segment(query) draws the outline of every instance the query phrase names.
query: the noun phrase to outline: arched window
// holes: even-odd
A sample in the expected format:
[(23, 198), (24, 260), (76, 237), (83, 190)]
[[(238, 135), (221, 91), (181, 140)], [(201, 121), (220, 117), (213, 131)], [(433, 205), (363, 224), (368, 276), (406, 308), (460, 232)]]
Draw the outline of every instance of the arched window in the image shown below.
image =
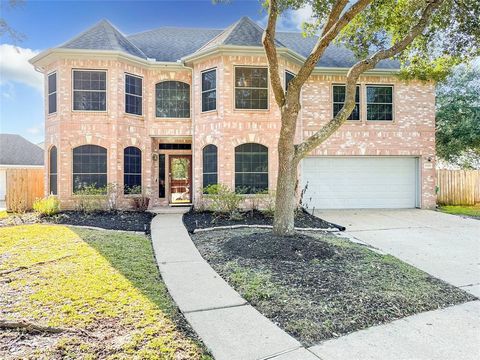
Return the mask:
[(141, 193), (141, 187), (142, 183), (141, 178), (142, 171), (141, 156), (141, 150), (136, 147), (129, 146), (124, 149), (124, 194), (136, 194)]
[(52, 146), (49, 153), (49, 192), (50, 194), (57, 195), (57, 150), (56, 146)]
[(156, 84), (156, 117), (169, 118), (190, 118), (190, 86), (189, 84), (177, 81), (165, 81), (160, 83)]
[(217, 146), (211, 144), (203, 147), (203, 186), (204, 188), (210, 185), (218, 184), (217, 167)]
[(73, 149), (73, 191), (75, 192), (89, 186), (93, 186), (97, 188), (102, 188), (107, 186), (107, 151), (105, 148), (95, 145), (83, 145)]
[(268, 148), (260, 144), (252, 143), (247, 143), (237, 146), (235, 149), (235, 190), (239, 193), (252, 194), (268, 190)]

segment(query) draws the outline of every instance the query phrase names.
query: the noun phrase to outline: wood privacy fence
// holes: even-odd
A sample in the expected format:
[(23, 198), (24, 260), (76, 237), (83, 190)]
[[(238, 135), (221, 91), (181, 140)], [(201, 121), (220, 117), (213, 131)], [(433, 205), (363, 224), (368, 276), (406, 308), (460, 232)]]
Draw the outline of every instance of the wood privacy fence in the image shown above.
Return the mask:
[(6, 206), (9, 211), (21, 212), (32, 209), (33, 202), (38, 198), (44, 197), (44, 168), (24, 168), (22, 169), (7, 169), (6, 174)]
[(437, 203), (443, 205), (474, 205), (480, 203), (480, 170), (437, 170)]

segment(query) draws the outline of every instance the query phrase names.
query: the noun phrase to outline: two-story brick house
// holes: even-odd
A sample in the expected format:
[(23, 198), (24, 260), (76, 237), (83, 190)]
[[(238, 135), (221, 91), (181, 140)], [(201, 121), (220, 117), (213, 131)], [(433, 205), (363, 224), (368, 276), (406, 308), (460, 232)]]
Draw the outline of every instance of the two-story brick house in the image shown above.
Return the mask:
[[(277, 155), (280, 115), (269, 86), (267, 62), (261, 42), (263, 30), (249, 18), (243, 18), (224, 30), (179, 28), (161, 28), (125, 37), (107, 21), (103, 21), (61, 46), (44, 51), (31, 60), (32, 64), (45, 75), (46, 177), (48, 193), (57, 194), (64, 207), (73, 207), (76, 190), (86, 185), (102, 186), (108, 183), (117, 183), (126, 193), (121, 199), (122, 206), (129, 207), (132, 188), (140, 189), (151, 197), (151, 206), (191, 203), (199, 198), (204, 186), (220, 182), (246, 194), (274, 188), (276, 183)], [(317, 208), (388, 208), (431, 207), (435, 205), (434, 172), (434, 84), (403, 81), (397, 79), (398, 62), (384, 61), (360, 78), (358, 86), (358, 104), (348, 122), (300, 164), (300, 184), (308, 184), (306, 200)], [(329, 46), (302, 92), (302, 108), (298, 123), (297, 140), (301, 140), (310, 135), (328, 121), (343, 104), (345, 73), (355, 60), (349, 51), (339, 46)], [(286, 85), (314, 45), (316, 38), (305, 38), (299, 33), (278, 32), (277, 43), (282, 75)]]

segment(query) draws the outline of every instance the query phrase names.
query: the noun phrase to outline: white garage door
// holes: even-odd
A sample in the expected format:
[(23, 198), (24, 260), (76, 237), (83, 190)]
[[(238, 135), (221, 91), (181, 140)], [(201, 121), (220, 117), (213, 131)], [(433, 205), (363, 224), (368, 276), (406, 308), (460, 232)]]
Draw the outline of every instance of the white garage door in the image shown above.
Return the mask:
[(304, 159), (302, 163), (302, 186), (309, 184), (304, 196), (304, 202), (309, 208), (340, 209), (371, 208), (412, 208), (417, 206), (418, 192), (418, 159), (410, 157), (310, 157)]

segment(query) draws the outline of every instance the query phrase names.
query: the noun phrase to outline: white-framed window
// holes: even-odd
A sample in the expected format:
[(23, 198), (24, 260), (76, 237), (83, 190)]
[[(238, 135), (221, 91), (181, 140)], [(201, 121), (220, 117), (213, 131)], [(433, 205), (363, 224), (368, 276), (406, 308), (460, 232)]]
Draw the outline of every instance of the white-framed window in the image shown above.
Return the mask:
[(86, 111), (106, 111), (106, 71), (102, 70), (73, 70), (73, 110)]
[(143, 78), (129, 74), (125, 74), (125, 112), (131, 114), (138, 115), (142, 115), (142, 88)]
[(48, 114), (56, 113), (57, 111), (57, 76), (56, 72), (55, 72), (48, 75), (48, 84), (47, 88), (48, 98)]
[(178, 81), (162, 81), (164, 82), (157, 83), (155, 87), (156, 93), (156, 117), (167, 118), (190, 118), (190, 85), (186, 83)]
[(201, 73), (202, 93), (202, 112), (216, 110), (216, 69), (210, 69), (212, 70), (207, 70)]
[(366, 85), (366, 96), (367, 116), (367, 120), (378, 121), (393, 121), (393, 86), (389, 85)]
[[(337, 84), (332, 86), (333, 110), (333, 117), (335, 117), (342, 108), (344, 104), (345, 100), (346, 90), (346, 85), (339, 85)], [(347, 120), (355, 121), (360, 120), (361, 109), (360, 94), (360, 86), (358, 85), (356, 86), (355, 103), (355, 107), (350, 115)]]
[(264, 67), (235, 67), (235, 109), (251, 109), (268, 110), (268, 68)]

